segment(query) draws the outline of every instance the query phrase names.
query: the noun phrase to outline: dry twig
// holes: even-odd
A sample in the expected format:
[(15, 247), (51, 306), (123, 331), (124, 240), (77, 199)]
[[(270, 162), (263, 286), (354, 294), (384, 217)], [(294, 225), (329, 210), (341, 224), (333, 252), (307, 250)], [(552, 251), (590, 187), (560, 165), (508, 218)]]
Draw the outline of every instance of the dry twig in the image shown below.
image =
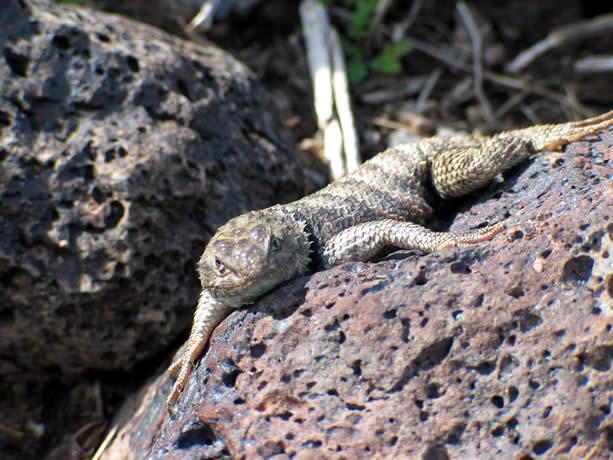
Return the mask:
[(545, 52), (569, 42), (585, 39), (596, 35), (613, 32), (613, 14), (607, 14), (589, 20), (583, 21), (568, 25), (555, 29), (543, 40), (523, 51), (507, 66), (507, 70), (512, 73), (517, 73), (523, 69)]
[(478, 29), (469, 9), (463, 1), (457, 3), (457, 9), (470, 35), (472, 44), (473, 54), (473, 73), (474, 93), (482, 108), (483, 115), (488, 123), (492, 124), (495, 119), (491, 106), (483, 90), (482, 63), (482, 45), (481, 34)]

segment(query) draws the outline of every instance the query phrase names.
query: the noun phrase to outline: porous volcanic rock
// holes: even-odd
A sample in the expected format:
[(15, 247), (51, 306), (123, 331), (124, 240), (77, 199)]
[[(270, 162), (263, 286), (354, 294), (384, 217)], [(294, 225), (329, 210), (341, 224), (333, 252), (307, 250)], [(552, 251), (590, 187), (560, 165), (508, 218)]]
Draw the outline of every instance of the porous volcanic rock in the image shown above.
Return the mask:
[(47, 433), (54, 428), (43, 422), (44, 400), (56, 404), (62, 399), (53, 391), (35, 386), (37, 381), (69, 382), (71, 377), (86, 371), (123, 371), (167, 349), (169, 344), (188, 328), (200, 286), (194, 268), (208, 238), (223, 222), (250, 209), (296, 199), (315, 188), (312, 169), (295, 149), (273, 101), (256, 80), (252, 72), (220, 49), (188, 43), (140, 23), (87, 9), (64, 8), (54, 2), (3, 0), (0, 14), (0, 389), (8, 398), (1, 398), (0, 409), (7, 409), (12, 420), (0, 436), (13, 433), (19, 442), (32, 448), (29, 433)]
[(446, 208), (460, 208), (450, 228), (459, 232), (504, 219), (509, 229), (492, 240), (468, 248), (447, 250), (425, 255), (402, 250), (373, 263), (350, 263), (289, 282), (250, 307), (234, 312), (217, 328), (205, 355), (200, 359), (172, 416), (165, 411), (165, 398), (172, 383), (164, 373), (131, 399), (117, 419), (118, 433), (102, 458), (200, 459), (226, 455), (235, 458), (411, 458), (434, 459), (487, 458), (609, 458), (613, 451), (613, 311), (613, 130), (572, 145), (563, 153), (544, 154), (507, 173), (507, 180)]

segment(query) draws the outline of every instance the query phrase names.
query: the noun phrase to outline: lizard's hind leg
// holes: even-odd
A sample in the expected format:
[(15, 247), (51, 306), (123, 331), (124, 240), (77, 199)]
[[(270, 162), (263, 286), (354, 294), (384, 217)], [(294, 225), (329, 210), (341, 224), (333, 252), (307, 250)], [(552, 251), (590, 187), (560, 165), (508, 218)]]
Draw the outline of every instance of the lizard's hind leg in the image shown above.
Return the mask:
[(487, 183), (498, 174), (516, 165), (537, 152), (556, 149), (571, 142), (577, 141), (587, 136), (613, 125), (613, 110), (599, 116), (583, 120), (559, 124), (540, 125), (504, 132), (491, 137), (475, 138), (476, 144), (450, 149), (442, 150), (433, 156), (431, 166), (433, 180), (436, 190), (443, 198), (461, 196), (479, 188)]
[(486, 184), (498, 174), (536, 153), (529, 140), (516, 137), (499, 136), (491, 138), (482, 138), (480, 147), (472, 146), (442, 151), (436, 154), (432, 160), (432, 178), (436, 190), (442, 198), (457, 197), (467, 194), (480, 188)]

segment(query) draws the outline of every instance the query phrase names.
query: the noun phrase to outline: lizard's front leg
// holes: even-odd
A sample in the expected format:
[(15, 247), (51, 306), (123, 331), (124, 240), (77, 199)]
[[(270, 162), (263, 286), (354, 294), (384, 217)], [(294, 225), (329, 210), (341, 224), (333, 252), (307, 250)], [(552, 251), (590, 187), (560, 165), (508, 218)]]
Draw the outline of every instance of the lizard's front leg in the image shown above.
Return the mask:
[(490, 239), (505, 228), (503, 223), (495, 224), (473, 232), (463, 233), (435, 232), (417, 224), (389, 219), (356, 224), (340, 232), (329, 240), (325, 246), (323, 254), (323, 262), (326, 267), (349, 261), (366, 261), (377, 255), (385, 247), (395, 247), (405, 249), (416, 249), (430, 252), (446, 248), (466, 246)]
[(176, 361), (169, 367), (168, 371), (172, 377), (176, 377), (176, 380), (170, 393), (167, 399), (167, 406), (171, 411), (181, 393), (195, 362), (208, 342), (213, 330), (229, 313), (233, 308), (229, 305), (222, 302), (215, 298), (208, 289), (203, 289), (201, 293), (196, 311), (195, 311), (193, 323), (189, 338), (186, 343), (186, 349), (180, 359)]

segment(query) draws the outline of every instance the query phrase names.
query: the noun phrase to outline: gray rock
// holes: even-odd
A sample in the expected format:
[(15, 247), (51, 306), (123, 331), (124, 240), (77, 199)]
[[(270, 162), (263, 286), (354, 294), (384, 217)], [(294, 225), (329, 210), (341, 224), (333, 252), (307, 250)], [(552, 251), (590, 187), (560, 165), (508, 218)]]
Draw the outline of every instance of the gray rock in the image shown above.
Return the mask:
[(92, 370), (125, 370), (161, 351), (188, 327), (200, 287), (194, 267), (209, 236), (227, 219), (248, 210), (298, 198), (315, 188), (305, 159), (293, 146), (273, 103), (247, 68), (217, 48), (193, 45), (139, 23), (85, 9), (68, 9), (51, 2), (6, 0), (0, 16), (0, 271), (0, 376), (10, 382), (42, 381)]

